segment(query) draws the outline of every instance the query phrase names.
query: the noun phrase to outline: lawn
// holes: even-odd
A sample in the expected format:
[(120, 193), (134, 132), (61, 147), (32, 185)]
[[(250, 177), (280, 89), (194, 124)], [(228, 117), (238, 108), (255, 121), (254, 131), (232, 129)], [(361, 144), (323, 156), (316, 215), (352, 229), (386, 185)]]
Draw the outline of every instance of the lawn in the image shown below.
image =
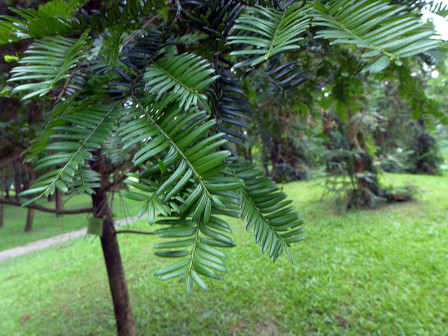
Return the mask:
[[(306, 222), (307, 239), (291, 248), (296, 261), (292, 265), (284, 255), (275, 265), (264, 255), (241, 223), (233, 221), (234, 237), (237, 247), (229, 251), (229, 273), (224, 281), (210, 283), (208, 292), (197, 290), (189, 299), (185, 293), (185, 286), (174, 281), (161, 282), (152, 275), (165, 261), (154, 258), (152, 248), (156, 240), (149, 236), (119, 235), (137, 327), (140, 335), (443, 335), (447, 335), (448, 313), (446, 306), (448, 294), (448, 225), (448, 177), (435, 177), (400, 175), (386, 175), (383, 182), (398, 185), (408, 182), (419, 187), (418, 201), (390, 205), (374, 210), (353, 211), (345, 214), (338, 213), (329, 201), (320, 201), (321, 189), (314, 181), (286, 184), (283, 189), (291, 195)], [(113, 311), (98, 239), (87, 237), (32, 254), (0, 262), (0, 335), (114, 335)], [(145, 220), (133, 224), (133, 229), (148, 229)]]
[[(26, 219), (27, 209), (10, 205), (5, 205), (5, 223), (3, 227), (0, 227), (0, 251), (29, 243), (35, 241), (86, 227), (88, 222), (88, 217), (92, 215), (87, 213), (73, 215), (66, 215), (56, 216), (55, 214), (38, 211), (35, 211), (35, 214), (32, 231), (25, 233), (24, 230)], [(138, 211), (138, 205), (134, 202), (121, 198), (117, 193), (114, 202), (115, 202), (114, 213), (116, 219), (135, 215), (135, 211)], [(64, 196), (64, 209), (74, 209), (91, 207), (91, 201), (90, 196), (86, 195), (72, 197)], [(36, 203), (46, 207), (55, 208), (54, 202), (49, 202), (45, 199), (41, 199)]]

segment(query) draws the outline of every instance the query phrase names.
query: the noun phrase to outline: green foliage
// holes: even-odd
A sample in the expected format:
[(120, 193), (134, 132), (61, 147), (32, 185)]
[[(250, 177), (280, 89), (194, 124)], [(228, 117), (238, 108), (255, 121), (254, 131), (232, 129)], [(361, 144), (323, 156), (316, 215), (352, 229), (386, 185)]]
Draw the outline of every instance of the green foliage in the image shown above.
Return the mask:
[(374, 73), (383, 70), (393, 61), (401, 65), (398, 59), (415, 55), (428, 50), (436, 48), (440, 41), (428, 39), (435, 33), (423, 23), (412, 15), (404, 13), (402, 7), (390, 5), (385, 1), (373, 1), (369, 0), (359, 1), (336, 0), (331, 2), (325, 7), (316, 1), (313, 15), (315, 20), (313, 24), (318, 27), (328, 27), (319, 31), (316, 36), (322, 38), (331, 39), (333, 44), (350, 44), (366, 50), (362, 56), (373, 60), (362, 70)]
[[(223, 279), (220, 273), (227, 273), (228, 269), (224, 260), (228, 255), (215, 247), (233, 247), (235, 243), (225, 234), (232, 232), (228, 223), (215, 215), (211, 215), (206, 222), (201, 220), (197, 221), (187, 220), (173, 220), (168, 219), (157, 221), (161, 225), (168, 225), (167, 228), (160, 229), (154, 232), (163, 238), (171, 238), (170, 241), (155, 245), (155, 249), (159, 250), (155, 254), (162, 257), (175, 258), (187, 257), (180, 261), (163, 268), (155, 273), (162, 280), (166, 280), (172, 278), (178, 278), (181, 282), (186, 278), (187, 294), (191, 295), (193, 288), (193, 282), (206, 291), (207, 287), (200, 275), (211, 278), (221, 280)], [(174, 223), (175, 226), (168, 227)]]
[(426, 3), (426, 9), (431, 12), (435, 14), (439, 15), (442, 17), (444, 17), (448, 15), (448, 4), (445, 2), (440, 0), (436, 0), (428, 3)]
[(295, 211), (295, 207), (289, 205), (293, 202), (285, 199), (288, 197), (282, 192), (279, 189), (270, 178), (263, 176), (263, 172), (254, 165), (248, 162), (234, 163), (232, 168), (237, 176), (244, 180), (244, 186), (240, 191), (241, 213), (241, 220), (247, 219), (248, 224), (245, 230), (249, 231), (253, 226), (256, 243), (260, 245), (263, 253), (269, 251), (269, 256), (275, 262), (285, 249), (292, 262), (292, 256), (288, 247), (290, 243), (296, 242), (305, 238), (301, 235), (305, 230), (302, 228), (298, 228), (303, 222)]
[[(99, 185), (100, 176), (85, 164), (85, 160), (93, 157), (91, 150), (100, 149), (102, 143), (106, 141), (114, 126), (120, 110), (117, 105), (95, 105), (88, 108), (70, 113), (51, 121), (32, 143), (30, 148), (26, 152), (31, 153), (26, 160), (36, 159), (34, 165), (36, 170), (51, 170), (39, 177), (29, 190), (23, 192), (20, 196), (38, 195), (24, 203), (28, 204), (40, 198), (54, 193), (56, 187), (63, 192), (68, 192), (68, 187), (92, 194)], [(38, 157), (41, 153), (44, 156)]]
[[(164, 0), (147, 0), (143, 2), (136, 0), (129, 0), (124, 6), (115, 1), (106, 13), (103, 8), (97, 13), (88, 14), (84, 9), (79, 17), (75, 17), (72, 12), (79, 6), (71, 6), (61, 1), (51, 1), (38, 8), (40, 10), (12, 8), (10, 9), (19, 17), (3, 16), (0, 20), (0, 46), (21, 41), (27, 39), (34, 39), (42, 37), (49, 36), (73, 34), (83, 32), (89, 29), (101, 31), (110, 26), (125, 24), (141, 17), (150, 15), (155, 7), (163, 6)], [(75, 1), (75, 3), (81, 3), (84, 1)]]
[(260, 6), (250, 8), (250, 14), (244, 14), (237, 20), (234, 29), (243, 31), (238, 35), (229, 37), (229, 44), (241, 44), (255, 47), (254, 49), (233, 51), (231, 55), (237, 55), (250, 56), (249, 59), (235, 64), (234, 68), (245, 66), (255, 66), (282, 52), (293, 50), (299, 48), (298, 42), (303, 39), (299, 36), (308, 29), (310, 20), (308, 14), (308, 9), (301, 7), (301, 3), (296, 3), (281, 11), (270, 8), (264, 8)]
[[(331, 2), (329, 9), (331, 18), (301, 2), (260, 2), (256, 7), (245, 7), (246, 2), (210, 0), (199, 2), (148, 0), (131, 0), (122, 5), (112, 1), (110, 8), (68, 15), (69, 11), (80, 7), (84, 2), (76, 2), (69, 8), (58, 2), (51, 2), (37, 9), (14, 9), (15, 17), (3, 17), (0, 21), (0, 46), (32, 38), (36, 40), (19, 67), (12, 70), (14, 81), (27, 81), (14, 89), (15, 95), (27, 91), (23, 100), (46, 96), (54, 98), (54, 89), (62, 87), (57, 96), (57, 104), (47, 118), (47, 124), (27, 150), (28, 158), (43, 173), (24, 195), (32, 195), (30, 202), (54, 192), (56, 188), (70, 193), (99, 191), (100, 175), (91, 167), (107, 161), (116, 163), (126, 157), (132, 157), (133, 172), (125, 182), (128, 188), (123, 195), (141, 204), (139, 215), (148, 214), (149, 223), (163, 226), (154, 233), (169, 240), (158, 245), (156, 255), (171, 259), (181, 258), (157, 273), (162, 279), (175, 278), (186, 281), (189, 295), (195, 282), (200, 288), (206, 288), (203, 276), (219, 280), (227, 270), (221, 248), (233, 246), (229, 224), (222, 217), (241, 217), (247, 219), (249, 229), (253, 227), (256, 241), (274, 261), (284, 251), (291, 257), (289, 245), (302, 239), (302, 221), (278, 188), (255, 167), (239, 160), (235, 145), (244, 146), (248, 115), (259, 113), (256, 105), (252, 110), (240, 80), (257, 73), (281, 91), (293, 88), (306, 79), (303, 70), (295, 59), (288, 59), (288, 53), (313, 41), (303, 39), (313, 17), (319, 34), (329, 39), (341, 37), (321, 30), (339, 9), (345, 14), (352, 6), (355, 14), (345, 18), (352, 32), (365, 23), (374, 34), (395, 33), (392, 48), (377, 43), (382, 52), (391, 53), (399, 42), (407, 44), (395, 56), (407, 57), (435, 45), (421, 29), (405, 30), (408, 16), (398, 17), (403, 21), (385, 21), (391, 11), (381, 16), (371, 16), (373, 8), (387, 9), (382, 2), (369, 2), (368, 17), (374, 21), (358, 20), (365, 1), (361, 5), (350, 2)], [(75, 77), (82, 78), (82, 84), (68, 92), (67, 88)], [(123, 153), (106, 159), (103, 154), (111, 152), (111, 147)], [(345, 41), (355, 46), (366, 47), (357, 39)], [(61, 37), (67, 35), (81, 35), (78, 40)], [(101, 176), (102, 183), (112, 183), (107, 176)], [(243, 60), (236, 64), (232, 61), (241, 56)], [(421, 25), (412, 18), (409, 22)]]
[(197, 106), (199, 101), (203, 107), (209, 110), (205, 95), (199, 93), (220, 76), (216, 76), (208, 77), (215, 72), (208, 62), (193, 54), (184, 54), (175, 56), (168, 55), (164, 56), (147, 68), (144, 78), (150, 93), (156, 94), (159, 99), (163, 94), (167, 92), (179, 99), (181, 108), (188, 110), (191, 105)]
[(14, 88), (12, 93), (24, 91), (29, 91), (29, 93), (23, 96), (22, 100), (28, 99), (38, 95), (41, 97), (45, 95), (62, 84), (65, 79), (70, 78), (70, 71), (79, 63), (83, 56), (83, 49), (88, 38), (88, 31), (77, 40), (61, 37), (47, 37), (38, 42), (34, 43), (25, 53), (30, 55), (23, 58), (18, 62), (22, 66), (17, 66), (11, 71), (12, 75), (11, 81), (38, 80), (40, 81), (19, 85)]

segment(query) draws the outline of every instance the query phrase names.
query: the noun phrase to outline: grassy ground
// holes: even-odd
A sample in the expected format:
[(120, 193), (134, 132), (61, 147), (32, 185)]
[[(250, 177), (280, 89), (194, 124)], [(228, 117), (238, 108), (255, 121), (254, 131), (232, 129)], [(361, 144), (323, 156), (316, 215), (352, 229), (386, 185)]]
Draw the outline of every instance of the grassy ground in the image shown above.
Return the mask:
[[(152, 275), (165, 262), (153, 256), (154, 239), (147, 236), (119, 236), (139, 335), (395, 335), (446, 335), (448, 320), (446, 301), (448, 294), (447, 280), (448, 228), (446, 221), (448, 210), (448, 177), (434, 177), (389, 175), (383, 180), (398, 185), (408, 182), (419, 186), (421, 191), (416, 202), (391, 205), (374, 210), (355, 211), (345, 214), (335, 212), (328, 201), (320, 201), (321, 189), (312, 182), (287, 184), (283, 187), (293, 198), (306, 222), (307, 239), (291, 248), (296, 261), (293, 265), (283, 256), (274, 266), (254, 243), (252, 235), (245, 232), (244, 225), (234, 221), (234, 238), (238, 246), (229, 252), (229, 274), (224, 281), (209, 284), (209, 292), (197, 291), (191, 299), (186, 296), (184, 286), (173, 281), (161, 282)], [(0, 322), (0, 335), (114, 335), (114, 320), (104, 267), (97, 239), (89, 237), (35, 253), (0, 263)], [(132, 228), (147, 229), (143, 219)]]
[[(25, 233), (24, 231), (27, 209), (5, 204), (5, 223), (3, 227), (0, 227), (0, 251), (10, 248), (26, 244), (30, 242), (86, 227), (90, 214), (65, 215), (57, 216), (55, 214), (36, 211), (33, 224), (33, 231)], [(114, 210), (115, 218), (122, 218), (136, 214), (136, 203), (128, 200), (126, 202), (117, 195), (116, 197)], [(85, 195), (70, 198), (64, 197), (65, 202), (64, 205), (65, 209), (87, 208), (91, 206), (90, 196)], [(54, 208), (54, 202), (49, 202), (44, 199), (38, 201), (37, 204), (48, 207)]]

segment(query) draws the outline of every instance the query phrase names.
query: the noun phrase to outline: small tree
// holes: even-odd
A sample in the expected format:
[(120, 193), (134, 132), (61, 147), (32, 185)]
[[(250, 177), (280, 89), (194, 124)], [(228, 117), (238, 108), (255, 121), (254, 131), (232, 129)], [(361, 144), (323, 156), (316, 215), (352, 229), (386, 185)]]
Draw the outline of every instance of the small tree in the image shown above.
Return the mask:
[[(163, 280), (175, 278), (186, 283), (187, 293), (191, 294), (194, 284), (206, 290), (204, 278), (223, 279), (220, 274), (227, 271), (223, 249), (235, 245), (227, 235), (231, 227), (220, 215), (245, 218), (248, 230), (253, 228), (256, 242), (274, 261), (285, 251), (292, 260), (289, 245), (303, 239), (302, 222), (287, 198), (262, 171), (237, 156), (236, 146), (244, 146), (243, 120), (247, 110), (247, 101), (239, 83), (240, 76), (252, 71), (266, 70), (266, 62), (281, 53), (299, 49), (306, 32), (317, 33), (318, 37), (362, 48), (365, 61), (364, 71), (377, 72), (399, 59), (436, 47), (438, 42), (427, 38), (433, 33), (399, 8), (380, 1), (340, 1), (322, 2), (208, 0), (198, 1), (129, 0), (124, 4), (113, 3), (109, 8), (92, 9), (97, 2), (87, 2), (90, 12), (80, 8), (85, 1), (51, 1), (35, 10), (12, 9), (17, 17), (4, 17), (0, 23), (0, 44), (8, 44), (28, 39), (35, 40), (12, 73), (11, 83), (22, 83), (12, 90), (13, 95), (23, 94), (23, 101), (51, 95), (55, 103), (44, 127), (26, 151), (28, 161), (32, 161), (36, 170), (47, 170), (22, 196), (33, 195), (29, 203), (55, 192), (56, 188), (64, 192), (86, 192), (92, 196), (93, 216), (91, 226), (98, 228), (110, 285), (119, 335), (134, 335), (135, 331), (121, 257), (108, 199), (108, 192), (124, 179), (112, 180), (112, 172), (126, 162), (126, 157), (115, 155), (104, 146), (109, 140), (120, 154), (129, 154), (133, 171), (124, 182), (130, 187), (123, 195), (143, 203), (139, 215), (147, 213), (150, 224), (158, 223), (162, 228), (151, 232), (169, 240), (156, 246), (158, 256), (179, 259), (155, 274)], [(296, 68), (285, 69), (280, 61), (277, 70), (294, 77)]]

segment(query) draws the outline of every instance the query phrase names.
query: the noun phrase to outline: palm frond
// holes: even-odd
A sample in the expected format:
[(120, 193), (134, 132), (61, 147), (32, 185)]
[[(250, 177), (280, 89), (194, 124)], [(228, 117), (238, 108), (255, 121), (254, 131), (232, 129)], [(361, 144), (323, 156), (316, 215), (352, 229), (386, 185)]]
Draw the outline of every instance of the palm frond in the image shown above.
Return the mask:
[(165, 6), (165, 0), (129, 0), (124, 3), (117, 2), (113, 2), (107, 11), (102, 8), (99, 10), (93, 10), (90, 14), (85, 11), (81, 11), (81, 15), (79, 17), (79, 23), (82, 28), (86, 29), (90, 28), (94, 30), (103, 30), (108, 27), (134, 21), (141, 17), (147, 17), (154, 13), (154, 9), (155, 9)]
[(145, 73), (144, 78), (146, 85), (150, 93), (157, 94), (158, 98), (165, 94), (170, 94), (178, 99), (180, 107), (187, 111), (192, 106), (197, 106), (199, 101), (204, 108), (209, 109), (205, 94), (199, 93), (220, 76), (210, 76), (215, 71), (207, 61), (193, 54), (180, 54), (182, 55), (172, 56), (166, 55), (162, 57), (157, 61), (149, 66)]
[(429, 11), (435, 14), (440, 16), (445, 17), (448, 15), (448, 3), (447, 3), (442, 0), (434, 0), (436, 1), (432, 1), (426, 2), (422, 1), (422, 2), (425, 6), (424, 8)]
[[(215, 124), (205, 113), (192, 109), (184, 111), (174, 97), (157, 100), (153, 97), (143, 102), (134, 98), (134, 102), (139, 105), (128, 110), (122, 121), (120, 132), (126, 147), (139, 144), (141, 148), (134, 156), (133, 161), (136, 166), (152, 160), (153, 164), (139, 174), (133, 174), (124, 182), (130, 187), (129, 191), (122, 192), (123, 196), (143, 203), (139, 216), (148, 213), (148, 220), (151, 225), (155, 223), (165, 227), (156, 231), (159, 236), (171, 240), (156, 245), (156, 256), (172, 259), (182, 258), (182, 260), (166, 267), (155, 274), (163, 280), (177, 278), (181, 281), (186, 280), (188, 294), (192, 294), (193, 282), (203, 289), (207, 288), (202, 276), (222, 280), (220, 273), (228, 272), (223, 259), (227, 256), (216, 247), (234, 247), (233, 241), (225, 234), (231, 232), (229, 225), (217, 215), (237, 216), (238, 204), (237, 190), (242, 187), (242, 181), (229, 173), (222, 162), (231, 154), (227, 151), (217, 150), (225, 143), (222, 132), (209, 137), (205, 136)], [(156, 212), (166, 218), (156, 221)]]
[(208, 99), (212, 108), (212, 115), (216, 120), (216, 127), (218, 131), (226, 133), (224, 138), (236, 145), (245, 148), (245, 142), (247, 139), (243, 132), (250, 128), (247, 122), (251, 113), (250, 104), (246, 98), (246, 94), (242, 87), (241, 83), (233, 78), (232, 74), (221, 67), (218, 67), (218, 72), (220, 76), (210, 87), (207, 91)]
[(245, 230), (249, 231), (253, 226), (256, 243), (260, 245), (263, 253), (269, 250), (269, 257), (275, 261), (282, 253), (284, 249), (292, 262), (292, 256), (288, 247), (290, 244), (304, 239), (302, 235), (304, 229), (300, 227), (303, 223), (294, 207), (290, 206), (292, 200), (286, 200), (286, 196), (275, 184), (269, 177), (264, 177), (263, 172), (254, 165), (246, 161), (235, 161), (231, 166), (237, 177), (244, 180), (244, 187), (240, 190), (241, 212), (241, 219), (246, 219), (248, 224)]
[(23, 40), (48, 36), (64, 35), (73, 33), (73, 28), (76, 24), (76, 20), (72, 18), (65, 18), (55, 17), (49, 14), (45, 10), (21, 9), (16, 8), (11, 10), (19, 17), (7, 16), (2, 16), (0, 19), (0, 46), (19, 42)]
[(279, 54), (270, 59), (270, 60), (265, 68), (260, 68), (255, 70), (261, 73), (263, 77), (267, 77), (272, 85), (273, 89), (281, 90), (281, 91), (289, 89), (295, 87), (300, 84), (306, 81), (308, 77), (307, 77), (305, 73), (306, 71), (302, 69), (298, 61), (295, 60), (286, 62), (282, 62), (283, 54)]
[(98, 175), (89, 171), (84, 160), (92, 158), (92, 150), (99, 149), (107, 139), (112, 130), (119, 115), (120, 109), (115, 105), (95, 105), (73, 113), (68, 113), (51, 121), (32, 143), (29, 149), (24, 153), (30, 153), (26, 160), (38, 159), (33, 162), (36, 170), (51, 170), (38, 178), (30, 188), (20, 195), (37, 195), (25, 204), (33, 202), (41, 197), (53, 194), (56, 187), (65, 193), (69, 190), (67, 186), (83, 188), (85, 192), (93, 192), (93, 188), (98, 180)]
[(91, 195), (95, 193), (95, 188), (99, 188), (101, 186), (100, 183), (101, 177), (99, 173), (91, 169), (88, 164), (83, 163), (75, 172), (71, 181), (66, 178), (68, 190), (70, 190), (72, 196), (73, 195), (78, 194), (82, 194), (86, 193)]
[(235, 21), (240, 15), (245, 8), (245, 4), (243, 4), (239, 1), (232, 0), (224, 2), (220, 0), (207, 0), (205, 1), (194, 3), (200, 8), (187, 12), (188, 17), (190, 21), (190, 25), (201, 31), (225, 42), (224, 38), (230, 33)]
[(116, 130), (115, 128), (108, 138), (103, 144), (102, 148), (102, 152), (105, 156), (109, 158), (111, 164), (116, 165), (127, 162), (131, 161), (131, 156), (128, 151), (123, 151), (122, 149), (124, 145), (121, 136), (119, 136), (117, 128)]
[(38, 10), (30, 9), (10, 9), (19, 17), (5, 16), (0, 17), (0, 46), (13, 43), (32, 38), (34, 39), (43, 37), (72, 34), (79, 34), (91, 29), (97, 31), (103, 30), (108, 27), (128, 23), (134, 21), (141, 17), (146, 17), (152, 14), (155, 8), (163, 7), (166, 4), (164, 0), (129, 0), (123, 5), (115, 1), (107, 11), (103, 7), (98, 11), (93, 11), (89, 14), (85, 10), (81, 10), (81, 14), (77, 16), (66, 17), (62, 17), (53, 12), (50, 8), (42, 7)]
[(282, 11), (271, 8), (265, 8), (258, 6), (249, 8), (249, 14), (244, 14), (236, 21), (235, 30), (241, 30), (238, 35), (228, 37), (228, 44), (234, 44), (249, 45), (254, 47), (254, 49), (244, 49), (231, 52), (231, 55), (248, 57), (248, 59), (239, 63), (235, 64), (234, 68), (244, 66), (254, 66), (263, 62), (279, 53), (289, 50), (298, 49), (300, 46), (296, 43), (303, 39), (299, 36), (309, 28), (310, 19), (308, 14), (310, 10), (306, 7), (301, 7), (301, 3), (294, 3), (286, 9)]
[(233, 247), (235, 243), (226, 235), (231, 232), (230, 225), (213, 213), (208, 222), (199, 221), (195, 221), (188, 219), (181, 220), (177, 219), (163, 219), (158, 221), (157, 224), (167, 226), (154, 232), (163, 238), (169, 238), (171, 241), (160, 243), (154, 247), (159, 250), (154, 254), (161, 257), (174, 258), (182, 258), (182, 260), (171, 264), (155, 273), (162, 280), (167, 280), (172, 278), (176, 278), (180, 281), (186, 280), (187, 294), (191, 295), (193, 288), (193, 282), (206, 291), (207, 287), (201, 276), (219, 280), (223, 279), (221, 273), (227, 273), (228, 271), (225, 261), (228, 255), (217, 248), (224, 248)]
[(136, 72), (148, 66), (156, 56), (160, 53), (163, 48), (172, 43), (168, 34), (167, 36), (167, 31), (151, 30), (146, 35), (138, 39), (128, 47), (120, 59), (121, 62)]
[[(174, 97), (160, 100), (156, 102), (153, 97), (143, 103), (134, 97), (137, 107), (129, 109), (124, 117), (119, 130), (125, 144), (124, 149), (135, 144), (140, 144), (141, 148), (135, 154), (133, 158), (134, 165), (138, 166), (150, 160), (155, 160), (155, 167), (151, 167), (142, 173), (142, 178), (164, 171), (162, 183), (151, 195), (151, 188), (142, 193), (132, 195), (145, 203), (148, 211), (153, 212), (158, 202), (164, 204), (176, 199), (180, 206), (179, 213), (184, 217), (191, 216), (195, 221), (201, 218), (206, 224), (210, 217), (212, 206), (222, 207), (223, 203), (227, 201), (225, 195), (219, 194), (223, 191), (231, 191), (241, 186), (241, 181), (235, 178), (218, 175), (225, 167), (222, 163), (229, 156), (230, 152), (217, 150), (225, 141), (220, 134), (207, 138), (205, 136), (215, 124), (205, 113), (193, 109), (187, 112), (183, 111)], [(159, 210), (167, 216), (167, 212), (160, 206)]]
[(48, 37), (34, 43), (25, 53), (28, 55), (19, 61), (20, 66), (11, 69), (12, 77), (9, 81), (19, 81), (40, 80), (39, 82), (35, 82), (19, 85), (13, 89), (13, 93), (24, 91), (30, 92), (21, 98), (23, 100), (28, 99), (38, 95), (43, 96), (60, 86), (65, 80), (70, 79), (70, 72), (82, 58), (82, 54), (88, 35), (85, 33), (77, 40), (61, 37)]
[(403, 7), (406, 12), (412, 12), (417, 13), (421, 12), (422, 8), (424, 8), (427, 4), (431, 2), (432, 1), (420, 0), (391, 0), (390, 3), (394, 5), (399, 5)]
[(369, 59), (370, 63), (362, 71), (378, 72), (387, 67), (392, 60), (398, 62), (399, 58), (412, 56), (436, 47), (440, 41), (428, 38), (435, 34), (424, 22), (410, 14), (406, 14), (400, 6), (389, 5), (386, 1), (378, 0), (349, 1), (345, 0), (336, 0), (331, 2), (325, 7), (318, 2), (314, 3), (312, 14), (314, 18), (314, 26), (325, 28), (317, 33), (316, 37), (331, 39), (331, 44), (350, 44), (366, 50), (363, 54), (364, 58)]

